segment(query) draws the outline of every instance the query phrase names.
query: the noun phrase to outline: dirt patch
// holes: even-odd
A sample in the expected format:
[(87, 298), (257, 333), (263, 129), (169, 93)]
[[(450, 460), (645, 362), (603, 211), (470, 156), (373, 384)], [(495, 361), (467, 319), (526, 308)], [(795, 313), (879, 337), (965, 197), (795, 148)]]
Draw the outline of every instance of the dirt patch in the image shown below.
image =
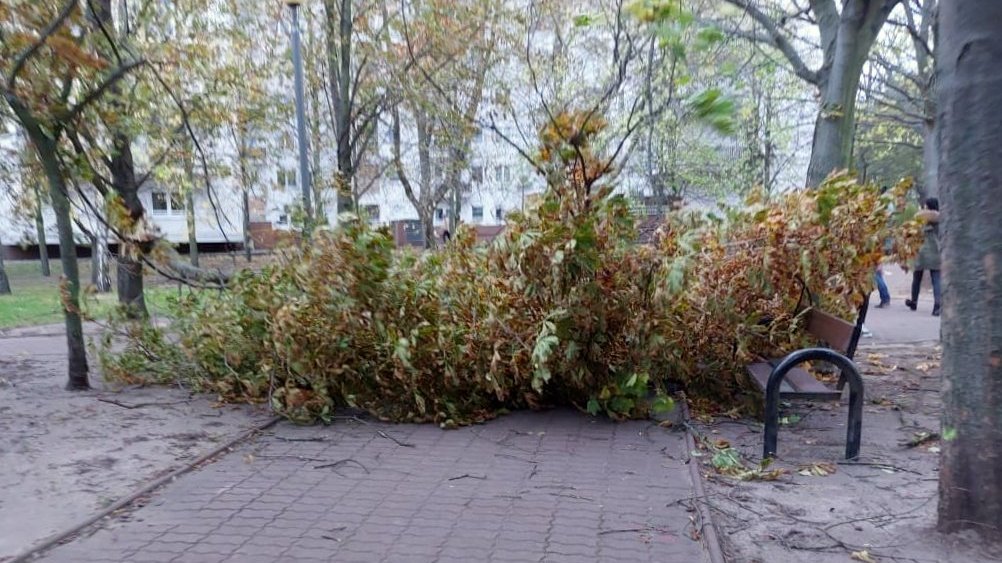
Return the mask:
[[(879, 561), (978, 563), (998, 560), (982, 542), (968, 535), (945, 536), (934, 532), (938, 481), (940, 391), (939, 348), (933, 344), (875, 346), (859, 350), (857, 358), (863, 368), (866, 391), (861, 459), (849, 463), (843, 459), (848, 406), (791, 404), (782, 411), (778, 462), (767, 470), (778, 468), (787, 471), (775, 481), (741, 480), (719, 475), (712, 463), (712, 447), (702, 457), (707, 486), (707, 499), (722, 535), (729, 562), (744, 563)], [(693, 423), (707, 443), (729, 444), (751, 465), (761, 460), (762, 426), (757, 421), (717, 419)]]
[(157, 476), (182, 465), (270, 417), (266, 411), (244, 407), (218, 407), (210, 398), (197, 396), (176, 388), (128, 388), (117, 392), (93, 380), (94, 390), (86, 392), (64, 391), (66, 372), (64, 336), (47, 336), (55, 327), (44, 327), (22, 337), (0, 337), (0, 468), (0, 561), (33, 546), (41, 540), (80, 521)]

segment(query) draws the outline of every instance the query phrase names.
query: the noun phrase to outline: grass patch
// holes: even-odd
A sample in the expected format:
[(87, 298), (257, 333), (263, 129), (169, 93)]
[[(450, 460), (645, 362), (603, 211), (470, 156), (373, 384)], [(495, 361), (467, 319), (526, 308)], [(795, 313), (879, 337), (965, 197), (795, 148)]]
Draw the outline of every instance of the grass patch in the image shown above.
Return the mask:
[[(38, 261), (19, 261), (5, 263), (13, 294), (0, 296), (0, 329), (56, 323), (63, 321), (63, 315), (60, 302), (59, 283), (61, 269), (57, 260), (52, 262), (52, 276), (42, 277), (39, 272)], [(112, 293), (85, 295), (83, 299), (83, 308), (88, 315), (95, 318), (104, 318), (117, 306), (117, 294)], [(161, 314), (166, 311), (166, 299), (169, 294), (176, 293), (176, 288), (155, 285), (146, 289), (146, 298), (151, 314)], [(86, 288), (89, 278), (89, 270), (81, 262), (81, 277)]]

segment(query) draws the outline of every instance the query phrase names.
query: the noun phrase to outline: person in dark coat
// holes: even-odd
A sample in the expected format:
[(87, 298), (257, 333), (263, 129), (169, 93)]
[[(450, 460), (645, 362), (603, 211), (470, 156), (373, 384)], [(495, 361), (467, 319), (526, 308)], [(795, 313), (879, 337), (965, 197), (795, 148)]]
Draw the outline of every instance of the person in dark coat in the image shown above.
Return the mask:
[(916, 259), (912, 265), (913, 273), (911, 292), (911, 298), (905, 301), (906, 306), (912, 310), (916, 310), (923, 276), (925, 271), (929, 271), (933, 289), (934, 299), (933, 316), (939, 316), (941, 305), (941, 292), (939, 230), (940, 215), (939, 210), (939, 203), (937, 198), (929, 198), (925, 201), (924, 208), (916, 216), (924, 221), (923, 232), (924, 237), (923, 244)]

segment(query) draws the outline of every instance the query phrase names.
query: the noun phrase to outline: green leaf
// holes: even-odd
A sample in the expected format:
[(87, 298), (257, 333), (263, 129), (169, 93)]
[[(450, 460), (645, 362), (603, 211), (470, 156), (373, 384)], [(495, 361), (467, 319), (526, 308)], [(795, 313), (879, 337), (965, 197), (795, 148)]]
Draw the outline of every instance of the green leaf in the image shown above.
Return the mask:
[(596, 415), (600, 412), (601, 408), (600, 404), (597, 399), (593, 397), (588, 401), (586, 409), (588, 413), (592, 415)]
[(698, 118), (705, 121), (721, 133), (730, 134), (735, 130), (736, 126), (734, 122), (735, 108), (733, 101), (725, 97), (719, 89), (711, 88), (697, 94), (690, 98), (688, 104)]
[(659, 395), (652, 401), (651, 409), (654, 414), (661, 414), (669, 412), (673, 410), (675, 406), (674, 401), (669, 397), (663, 395)]
[(715, 27), (706, 27), (699, 30), (696, 35), (695, 45), (697, 49), (705, 49), (725, 39), (722, 31)]
[(956, 428), (951, 427), (947, 427), (943, 429), (942, 435), (942, 439), (947, 442), (955, 440), (958, 436), (958, 432)]
[(636, 403), (630, 398), (621, 396), (617, 396), (612, 399), (609, 404), (609, 410), (614, 413), (627, 414), (631, 413)]
[(574, 17), (573, 22), (575, 27), (587, 27), (594, 23), (595, 19), (591, 15), (583, 14)]
[(730, 447), (719, 451), (712, 457), (711, 462), (716, 469), (723, 470), (743, 467), (738, 452)]

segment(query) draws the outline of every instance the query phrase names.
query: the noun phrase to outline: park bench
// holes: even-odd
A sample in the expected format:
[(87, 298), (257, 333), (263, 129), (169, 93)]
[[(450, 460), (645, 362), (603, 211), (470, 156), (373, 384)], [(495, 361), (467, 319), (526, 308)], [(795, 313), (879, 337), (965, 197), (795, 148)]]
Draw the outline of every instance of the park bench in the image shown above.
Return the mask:
[[(782, 358), (771, 360), (763, 359), (746, 367), (753, 383), (765, 394), (765, 429), (763, 459), (776, 456), (779, 422), (779, 407), (781, 401), (798, 400), (839, 402), (846, 382), (850, 388), (846, 452), (846, 459), (855, 459), (859, 453), (862, 427), (863, 383), (858, 368), (852, 360), (862, 331), (869, 300), (865, 299), (855, 324), (815, 308), (807, 310), (806, 327), (808, 334), (820, 342), (821, 346), (797, 350)], [(828, 362), (841, 372), (835, 388), (828, 387), (799, 365), (816, 361)]]

